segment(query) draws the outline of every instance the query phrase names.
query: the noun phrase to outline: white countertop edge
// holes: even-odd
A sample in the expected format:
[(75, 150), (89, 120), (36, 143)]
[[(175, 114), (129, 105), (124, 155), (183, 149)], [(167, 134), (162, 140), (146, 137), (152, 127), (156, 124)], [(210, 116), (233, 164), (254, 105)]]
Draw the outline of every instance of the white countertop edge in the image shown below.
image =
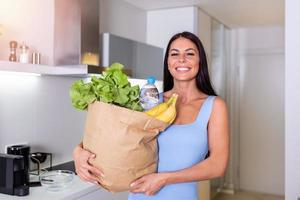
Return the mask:
[[(64, 200), (77, 199), (88, 194), (98, 190), (103, 190), (100, 186), (89, 183), (84, 182), (79, 179), (80, 178), (76, 176), (79, 180), (85, 184), (89, 185), (89, 186), (83, 189), (79, 188), (79, 186), (74, 184), (74, 185), (67, 189), (69, 190), (65, 192), (71, 191), (69, 192), (71, 193), (67, 193), (67, 195), (60, 199)], [(77, 190), (78, 192), (74, 192), (75, 189), (75, 191)]]
[(34, 187), (30, 187), (30, 191), (29, 195), (25, 196), (15, 196), (3, 194), (0, 194), (0, 200), (42, 200), (40, 199), (47, 200), (65, 200), (76, 199), (95, 191), (100, 190), (104, 190), (97, 185), (90, 183), (82, 181), (78, 176), (74, 176), (74, 179), (71, 185), (61, 191), (56, 192), (52, 192), (48, 191), (42, 186)]
[(45, 75), (84, 75), (88, 73), (87, 65), (67, 65), (55, 66), (45, 65), (29, 64), (25, 64), (17, 62), (4, 61), (0, 61), (0, 71), (13, 72), (18, 72), (33, 73)]

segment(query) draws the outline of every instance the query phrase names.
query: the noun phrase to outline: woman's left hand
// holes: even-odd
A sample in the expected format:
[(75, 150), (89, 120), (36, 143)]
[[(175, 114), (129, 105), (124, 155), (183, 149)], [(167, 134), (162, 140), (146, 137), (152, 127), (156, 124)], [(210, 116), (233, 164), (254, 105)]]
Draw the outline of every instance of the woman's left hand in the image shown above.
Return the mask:
[(153, 195), (157, 192), (164, 186), (166, 185), (167, 178), (167, 174), (165, 173), (153, 173), (145, 175), (132, 183), (130, 184), (131, 188), (130, 192), (135, 193), (144, 193), (147, 195)]

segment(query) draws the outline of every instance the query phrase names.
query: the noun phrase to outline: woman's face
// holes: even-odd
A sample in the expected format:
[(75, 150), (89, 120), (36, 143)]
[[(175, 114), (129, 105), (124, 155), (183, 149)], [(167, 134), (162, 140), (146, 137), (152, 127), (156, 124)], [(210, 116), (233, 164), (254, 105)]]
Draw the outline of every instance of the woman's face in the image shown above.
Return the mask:
[(198, 50), (196, 46), (193, 42), (188, 39), (181, 37), (180, 37), (175, 40), (172, 43), (169, 50), (168, 55), (168, 68), (170, 72), (174, 79), (174, 80), (183, 81), (187, 81), (195, 79), (199, 69), (199, 54)]

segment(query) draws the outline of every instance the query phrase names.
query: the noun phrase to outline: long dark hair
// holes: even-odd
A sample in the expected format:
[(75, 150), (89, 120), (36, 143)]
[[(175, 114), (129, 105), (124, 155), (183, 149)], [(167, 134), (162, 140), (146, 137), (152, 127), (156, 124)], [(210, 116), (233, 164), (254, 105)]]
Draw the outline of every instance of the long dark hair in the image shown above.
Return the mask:
[(209, 75), (207, 63), (206, 54), (203, 46), (200, 40), (197, 36), (192, 33), (188, 32), (184, 32), (175, 34), (170, 40), (167, 47), (165, 54), (164, 61), (164, 78), (163, 82), (164, 86), (164, 92), (168, 91), (172, 89), (174, 84), (172, 75), (171, 74), (168, 68), (168, 64), (169, 50), (171, 45), (173, 41), (180, 37), (182, 37), (188, 39), (193, 42), (196, 46), (198, 50), (200, 59), (199, 60), (199, 70), (196, 76), (196, 85), (199, 90), (204, 93), (208, 95), (211, 95), (218, 96), (212, 86)]

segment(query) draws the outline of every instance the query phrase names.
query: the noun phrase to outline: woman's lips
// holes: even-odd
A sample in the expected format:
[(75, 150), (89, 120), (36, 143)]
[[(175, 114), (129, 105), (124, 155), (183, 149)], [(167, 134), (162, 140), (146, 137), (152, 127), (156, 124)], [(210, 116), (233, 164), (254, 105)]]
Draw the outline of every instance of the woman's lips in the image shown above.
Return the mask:
[(176, 71), (185, 72), (190, 70), (192, 68), (188, 67), (176, 67), (176, 69), (175, 67)]

